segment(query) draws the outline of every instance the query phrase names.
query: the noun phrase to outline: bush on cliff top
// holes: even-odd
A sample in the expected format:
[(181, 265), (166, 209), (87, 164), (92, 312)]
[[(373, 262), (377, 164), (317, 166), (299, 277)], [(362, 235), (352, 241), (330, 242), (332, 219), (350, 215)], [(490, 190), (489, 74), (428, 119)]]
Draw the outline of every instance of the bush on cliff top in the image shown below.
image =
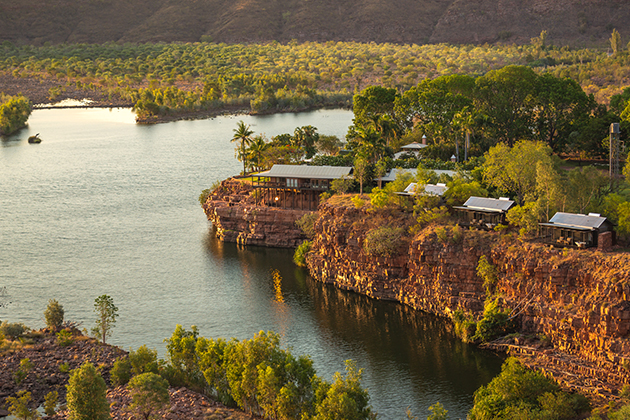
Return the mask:
[(502, 367), (502, 372), (486, 386), (481, 387), (474, 393), (474, 405), (469, 414), (468, 418), (472, 420), (545, 419), (568, 420), (578, 417), (589, 410), (588, 400), (580, 394), (570, 394), (562, 391), (558, 385), (539, 371), (530, 370), (521, 365), (516, 358), (508, 358)]
[(394, 255), (399, 249), (402, 243), (403, 237), (405, 230), (402, 228), (384, 226), (371, 230), (367, 235), (363, 246), (366, 253), (373, 256), (384, 256), (388, 257)]

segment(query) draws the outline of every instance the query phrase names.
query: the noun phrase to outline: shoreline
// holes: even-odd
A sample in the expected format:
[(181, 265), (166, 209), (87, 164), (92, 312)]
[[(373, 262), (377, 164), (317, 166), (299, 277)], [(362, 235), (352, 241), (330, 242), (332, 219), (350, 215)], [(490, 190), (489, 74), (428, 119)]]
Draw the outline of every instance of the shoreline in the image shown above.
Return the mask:
[[(371, 257), (364, 254), (361, 245), (369, 229), (369, 215), (351, 206), (324, 204), (319, 207), (319, 218), (311, 250), (306, 258), (309, 271), (315, 281), (330, 284), (339, 289), (355, 292), (379, 300), (390, 300), (452, 321), (452, 314), (458, 310), (481, 317), (486, 293), (483, 282), (475, 273), (478, 257), (487, 254), (501, 276), (496, 289), (507, 307), (517, 307), (524, 302), (529, 303), (520, 315), (518, 333), (488, 342), (479, 347), (515, 356), (526, 366), (544, 371), (565, 389), (584, 393), (596, 407), (619, 400), (622, 386), (630, 383), (630, 374), (622, 367), (630, 357), (629, 345), (624, 339), (630, 326), (630, 306), (623, 304), (625, 287), (621, 289), (607, 281), (606, 269), (621, 279), (629, 277), (630, 272), (619, 268), (628, 257), (614, 253), (571, 252), (567, 254), (532, 243), (524, 243), (492, 233), (466, 232), (461, 242), (442, 243), (436, 239), (435, 229), (428, 229), (411, 241), (409, 251), (389, 257)], [(246, 186), (239, 188), (229, 178), (211, 195), (202, 207), (215, 228), (220, 241), (263, 246), (277, 246), (280, 241), (265, 225), (266, 221), (262, 211), (247, 200)], [(235, 231), (241, 220), (256, 228), (253, 237), (249, 229)], [(535, 288), (537, 298), (533, 303), (529, 295)], [(224, 227), (229, 229), (230, 235), (222, 234)], [(361, 227), (355, 224), (362, 219)], [(284, 216), (290, 217), (291, 209)]]
[[(33, 104), (33, 110), (50, 109), (97, 108), (133, 108), (134, 104), (131, 101), (112, 97), (108, 93), (98, 90), (89, 90), (77, 89), (75, 85), (66, 85), (50, 79), (18, 78), (5, 74), (0, 74), (0, 92), (9, 95), (22, 95), (28, 98)], [(226, 106), (220, 109), (213, 109), (185, 112), (179, 112), (141, 118), (135, 117), (136, 124), (155, 124), (188, 120), (202, 120), (224, 115), (266, 115), (308, 112), (323, 109), (335, 109), (344, 107), (311, 106), (300, 109), (274, 110), (267, 112), (254, 112), (249, 108), (241, 106)], [(68, 105), (54, 106), (65, 100), (83, 101), (87, 100), (92, 101), (88, 104), (82, 105)], [(50, 89), (63, 87), (62, 91), (52, 99), (49, 94)]]

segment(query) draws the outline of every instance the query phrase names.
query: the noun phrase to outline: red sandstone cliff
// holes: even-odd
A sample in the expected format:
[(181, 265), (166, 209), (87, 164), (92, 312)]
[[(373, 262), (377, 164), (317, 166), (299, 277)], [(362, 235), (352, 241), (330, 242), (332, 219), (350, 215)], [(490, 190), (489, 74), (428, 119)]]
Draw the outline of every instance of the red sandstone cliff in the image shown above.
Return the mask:
[(309, 211), (283, 209), (274, 207), (256, 206), (252, 193), (253, 189), (251, 184), (234, 179), (229, 179), (222, 182), (219, 187), (210, 194), (202, 206), (208, 218), (216, 229), (217, 236), (221, 241), (237, 243), (244, 245), (254, 245), (272, 247), (284, 247), (293, 248), (298, 246), (305, 238), (302, 232), (294, 223)]
[[(447, 317), (459, 309), (480, 318), (486, 294), (482, 279), (477, 276), (476, 269), (480, 256), (485, 255), (498, 272), (496, 291), (507, 307), (513, 308), (520, 326), (521, 337), (502, 341), (500, 347), (529, 358), (528, 364), (543, 367), (563, 385), (606, 399), (614, 398), (623, 385), (630, 383), (630, 256), (626, 253), (605, 254), (597, 251), (561, 250), (535, 243), (522, 242), (513, 235), (488, 232), (461, 230), (459, 235), (454, 235), (451, 227), (427, 228), (415, 236), (399, 255), (389, 258), (368, 256), (361, 246), (375, 218), (398, 217), (398, 226), (409, 225), (409, 217), (380, 214), (360, 209), (324, 204), (319, 208), (320, 216), (315, 226), (316, 236), (307, 260), (311, 273), (316, 279), (380, 299), (396, 300), (420, 310)], [(540, 343), (523, 345), (523, 337), (543, 337), (551, 346), (542, 349)], [(446, 233), (441, 241), (436, 233), (439, 228)]]
[[(489, 346), (516, 354), (528, 365), (544, 369), (565, 387), (589, 394), (596, 403), (616, 398), (623, 385), (630, 383), (630, 256), (626, 253), (606, 253), (590, 250), (555, 249), (535, 242), (520, 241), (514, 234), (463, 230), (447, 226), (426, 228), (414, 236), (402, 238), (398, 253), (390, 257), (374, 257), (365, 252), (363, 245), (370, 229), (385, 225), (408, 228), (416, 222), (409, 213), (360, 209), (338, 200), (334, 205), (330, 201), (321, 205), (315, 227), (316, 234), (307, 261), (312, 276), (317, 280), (379, 299), (393, 300), (436, 315), (449, 317), (458, 309), (478, 318), (482, 315), (486, 291), (476, 271), (479, 259), (483, 254), (499, 273), (494, 293), (501, 297), (504, 306), (513, 309), (521, 335), (493, 343)], [(226, 180), (207, 200), (203, 207), (208, 217), (216, 227), (218, 237), (223, 241), (254, 245), (296, 247), (304, 238), (294, 222), (307, 212), (254, 206), (251, 186), (236, 180)]]

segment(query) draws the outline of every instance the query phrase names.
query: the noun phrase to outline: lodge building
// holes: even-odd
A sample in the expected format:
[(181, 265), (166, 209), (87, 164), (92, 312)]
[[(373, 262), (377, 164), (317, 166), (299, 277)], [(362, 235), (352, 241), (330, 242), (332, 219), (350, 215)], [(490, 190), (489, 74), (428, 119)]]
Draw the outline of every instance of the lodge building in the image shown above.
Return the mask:
[(593, 247), (606, 248), (612, 246), (615, 240), (614, 224), (606, 218), (597, 213), (589, 213), (589, 215), (558, 212), (546, 223), (539, 223), (539, 237), (545, 243), (560, 247), (565, 247), (586, 248)]
[(454, 206), (453, 208), (461, 226), (469, 227), (473, 227), (486, 230), (491, 230), (496, 226), (500, 224), (507, 224), (506, 217), (508, 210), (514, 206), (516, 202), (504, 197), (498, 199), (482, 197), (476, 197), (472, 196), (465, 202), (463, 206)]
[(252, 175), (254, 192), (257, 205), (306, 210), (317, 210), (320, 195), (330, 189), (333, 180), (352, 176), (353, 167), (318, 166), (277, 164), (267, 171)]

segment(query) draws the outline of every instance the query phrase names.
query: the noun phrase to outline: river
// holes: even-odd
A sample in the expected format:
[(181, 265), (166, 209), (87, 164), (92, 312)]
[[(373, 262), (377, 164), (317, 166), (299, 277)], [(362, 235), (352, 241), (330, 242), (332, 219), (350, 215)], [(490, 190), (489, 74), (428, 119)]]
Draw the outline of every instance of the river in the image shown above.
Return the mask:
[[(375, 301), (317, 283), (291, 263), (291, 250), (242, 247), (217, 242), (198, 202), (200, 192), (215, 182), (239, 172), (241, 165), (234, 157), (233, 130), (240, 119), (268, 137), (293, 131), (297, 126), (314, 125), (321, 133), (343, 137), (352, 118), (351, 111), (333, 110), (263, 116), (223, 116), (205, 120), (173, 122), (155, 125), (136, 125), (130, 109), (44, 109), (33, 111), (28, 127), (0, 142), (0, 288), (6, 287), (8, 306), (0, 309), (0, 320), (22, 322), (35, 329), (44, 326), (43, 315), (48, 299), (55, 298), (64, 306), (67, 320), (81, 322), (88, 331), (94, 324), (93, 300), (102, 293), (112, 296), (120, 315), (109, 342), (127, 349), (146, 344), (165, 356), (164, 338), (170, 337), (176, 325), (198, 325), (201, 336), (246, 339), (263, 329), (281, 333), (283, 346), (292, 347), (294, 354), (310, 354), (319, 374), (330, 381), (334, 372), (343, 370), (345, 359), (354, 359), (364, 370), (364, 384), (369, 390), (373, 407), (383, 419), (404, 419), (407, 406), (418, 417), (426, 419), (428, 406), (441, 401), (452, 418), (464, 418), (472, 403), (472, 393), (499, 372), (502, 358), (458, 341), (445, 321), (393, 303)], [(27, 144), (27, 137), (39, 133), (43, 143)], [(282, 276), (280, 284), (273, 283), (274, 269)]]

